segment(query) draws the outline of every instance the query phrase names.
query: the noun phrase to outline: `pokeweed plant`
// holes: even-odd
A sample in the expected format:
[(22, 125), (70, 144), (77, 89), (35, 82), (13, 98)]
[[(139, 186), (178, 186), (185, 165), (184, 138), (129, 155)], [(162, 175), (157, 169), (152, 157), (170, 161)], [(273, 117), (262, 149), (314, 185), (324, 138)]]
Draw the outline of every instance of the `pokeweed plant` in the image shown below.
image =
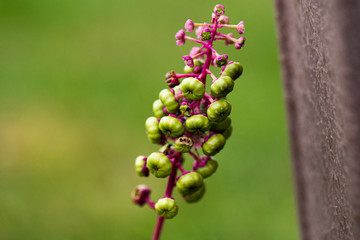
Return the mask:
[[(229, 17), (224, 15), (225, 11), (224, 6), (217, 4), (213, 10), (211, 23), (195, 23), (190, 19), (185, 22), (185, 29), (192, 33), (197, 26), (195, 33), (198, 39), (187, 36), (183, 29), (179, 30), (175, 35), (177, 45), (182, 46), (188, 41), (201, 45), (192, 48), (189, 54), (182, 57), (185, 62), (184, 73), (180, 74), (173, 71), (166, 73), (165, 80), (169, 88), (161, 90), (158, 99), (153, 102), (153, 110), (154, 116), (149, 117), (145, 122), (146, 132), (150, 142), (162, 146), (157, 152), (153, 152), (148, 156), (138, 156), (135, 161), (135, 169), (139, 176), (148, 177), (150, 173), (158, 178), (168, 178), (167, 186), (163, 197), (154, 202), (150, 198), (151, 189), (145, 185), (139, 185), (133, 190), (132, 195), (133, 202), (141, 206), (147, 204), (157, 213), (158, 217), (153, 236), (153, 240), (159, 240), (165, 219), (170, 219), (176, 216), (178, 212), (178, 207), (172, 195), (175, 186), (186, 202), (192, 203), (200, 200), (205, 192), (204, 180), (209, 177), (217, 170), (218, 164), (212, 157), (222, 150), (232, 131), (231, 120), (229, 116), (231, 112), (231, 105), (225, 97), (234, 89), (234, 82), (243, 73), (243, 68), (240, 63), (228, 60), (227, 54), (220, 54), (213, 48), (213, 43), (218, 40), (224, 41), (225, 45), (235, 44), (235, 49), (241, 49), (245, 43), (245, 37), (235, 39), (233, 33), (223, 34), (218, 31), (223, 28), (235, 28), (239, 34), (243, 34), (245, 29), (244, 22), (240, 21), (237, 25), (229, 25)], [(187, 154), (194, 159), (191, 171), (186, 171), (183, 166), (184, 160), (182, 155)], [(209, 93), (206, 92), (206, 82), (208, 74), (212, 80)], [(211, 65), (219, 68), (219, 78), (210, 69)], [(181, 175), (177, 176), (179, 170)]]

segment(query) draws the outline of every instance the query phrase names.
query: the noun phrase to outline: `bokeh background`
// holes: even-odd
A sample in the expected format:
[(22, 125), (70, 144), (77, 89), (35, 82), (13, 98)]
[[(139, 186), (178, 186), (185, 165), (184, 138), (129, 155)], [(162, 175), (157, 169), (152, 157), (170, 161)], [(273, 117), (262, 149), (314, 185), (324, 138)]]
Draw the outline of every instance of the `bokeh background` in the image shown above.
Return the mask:
[(167, 180), (137, 177), (133, 167), (136, 155), (147, 155), (159, 148), (149, 143), (145, 134), (144, 120), (153, 113), (151, 106), (161, 89), (165, 88), (164, 74), (171, 69), (180, 72), (183, 68), (182, 56), (188, 53), (193, 44), (187, 43), (181, 47), (175, 45), (174, 35), (189, 17), (196, 22), (209, 21), (213, 6), (218, 3), (224, 4), (231, 23), (236, 24), (241, 20), (245, 20), (247, 41), (245, 49), (238, 51), (232, 46), (226, 47), (221, 43), (216, 44), (217, 50), (244, 64), (244, 74), (236, 83), (235, 89), (228, 98), (233, 107), (232, 116), (234, 131), (224, 150), (216, 156), (220, 166), (217, 173), (207, 180), (207, 193), (199, 203), (187, 204), (175, 193), (180, 209), (177, 218), (165, 222), (163, 239), (237, 239), (292, 240), (298, 238), (287, 130), (279, 66), (273, 3), (267, 0), (251, 1), (192, 1), (64, 0), (1, 0), (0, 6), (0, 236), (2, 240), (124, 239), (150, 239), (157, 218), (149, 207), (139, 208), (131, 203), (130, 192), (137, 184), (144, 183), (152, 187), (155, 200), (163, 194)]

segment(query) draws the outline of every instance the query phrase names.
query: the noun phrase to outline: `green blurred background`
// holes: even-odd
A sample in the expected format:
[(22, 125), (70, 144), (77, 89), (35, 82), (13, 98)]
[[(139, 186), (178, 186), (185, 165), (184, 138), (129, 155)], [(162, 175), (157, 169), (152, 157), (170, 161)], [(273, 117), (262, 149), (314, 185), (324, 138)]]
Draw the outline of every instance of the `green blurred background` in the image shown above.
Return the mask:
[(216, 44), (219, 53), (228, 53), (231, 60), (240, 61), (244, 67), (244, 74), (236, 83), (235, 90), (228, 98), (233, 107), (232, 116), (234, 131), (224, 150), (216, 156), (220, 166), (217, 173), (207, 181), (207, 194), (198, 204), (187, 204), (175, 193), (180, 209), (177, 218), (165, 222), (163, 239), (257, 239), (290, 240), (298, 238), (290, 160), (278, 58), (273, 3), (267, 0), (255, 1), (192, 1), (56, 0), (0, 0), (0, 240), (117, 239), (150, 239), (156, 219), (154, 212), (148, 207), (139, 208), (131, 203), (130, 192), (137, 184), (144, 183), (152, 187), (154, 200), (159, 198), (165, 190), (166, 180), (137, 177), (133, 166), (136, 155), (146, 155), (159, 148), (148, 142), (144, 127), (144, 120), (152, 114), (152, 102), (164, 86), (164, 75), (168, 70), (182, 71), (183, 65), (182, 56), (188, 53), (193, 44), (187, 43), (181, 47), (175, 45), (174, 35), (189, 17), (196, 22), (210, 21), (212, 7), (218, 3), (224, 4), (231, 23), (236, 24), (241, 20), (245, 20), (247, 41), (245, 49), (238, 51), (232, 46), (226, 47), (221, 43)]

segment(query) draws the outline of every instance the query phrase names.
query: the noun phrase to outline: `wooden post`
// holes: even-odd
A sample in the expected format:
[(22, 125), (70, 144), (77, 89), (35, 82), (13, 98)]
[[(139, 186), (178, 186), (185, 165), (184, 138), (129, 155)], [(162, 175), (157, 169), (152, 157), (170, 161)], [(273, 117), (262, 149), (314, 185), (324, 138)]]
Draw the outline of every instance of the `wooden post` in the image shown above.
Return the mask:
[(302, 240), (325, 240), (360, 239), (360, 0), (275, 0), (277, 13), (278, 32), (291, 140), (293, 164), (294, 169)]

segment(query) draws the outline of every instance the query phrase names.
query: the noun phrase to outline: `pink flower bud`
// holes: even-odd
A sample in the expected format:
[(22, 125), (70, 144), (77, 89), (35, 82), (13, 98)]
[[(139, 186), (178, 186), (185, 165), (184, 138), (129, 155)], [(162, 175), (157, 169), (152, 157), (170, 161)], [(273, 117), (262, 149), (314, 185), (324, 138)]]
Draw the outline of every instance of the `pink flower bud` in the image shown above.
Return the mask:
[(185, 24), (185, 28), (188, 32), (192, 32), (193, 31), (195, 26), (194, 25), (193, 21), (189, 19), (188, 19)]
[(185, 41), (185, 35), (186, 37), (185, 32), (182, 28), (181, 30), (180, 30), (175, 34), (175, 38), (179, 40), (175, 43), (180, 46), (180, 45), (184, 45)]
[(215, 57), (214, 61), (214, 65), (218, 67), (219, 67), (223, 66), (227, 64), (228, 56), (224, 54), (225, 55), (220, 55), (216, 57)]
[(240, 37), (236, 43), (235, 44), (235, 48), (237, 49), (241, 49), (245, 44), (245, 37)]
[(240, 21), (238, 25), (237, 26), (237, 30), (239, 34), (243, 34), (245, 29), (245, 26), (243, 21)]
[(190, 67), (194, 67), (194, 65), (193, 58), (191, 56), (187, 55), (183, 56), (182, 58), (185, 62), (186, 65)]
[(218, 22), (221, 24), (229, 24), (229, 17), (224, 15), (223, 15), (219, 17)]
[[(234, 43), (232, 40), (226, 38), (224, 42), (225, 42), (225, 45), (230, 45)], [(226, 36), (233, 38), (234, 38), (234, 35), (231, 33), (227, 34)]]
[(223, 5), (217, 4), (214, 8), (214, 9), (213, 11), (216, 16), (220, 16), (224, 14), (225, 13), (225, 9)]

